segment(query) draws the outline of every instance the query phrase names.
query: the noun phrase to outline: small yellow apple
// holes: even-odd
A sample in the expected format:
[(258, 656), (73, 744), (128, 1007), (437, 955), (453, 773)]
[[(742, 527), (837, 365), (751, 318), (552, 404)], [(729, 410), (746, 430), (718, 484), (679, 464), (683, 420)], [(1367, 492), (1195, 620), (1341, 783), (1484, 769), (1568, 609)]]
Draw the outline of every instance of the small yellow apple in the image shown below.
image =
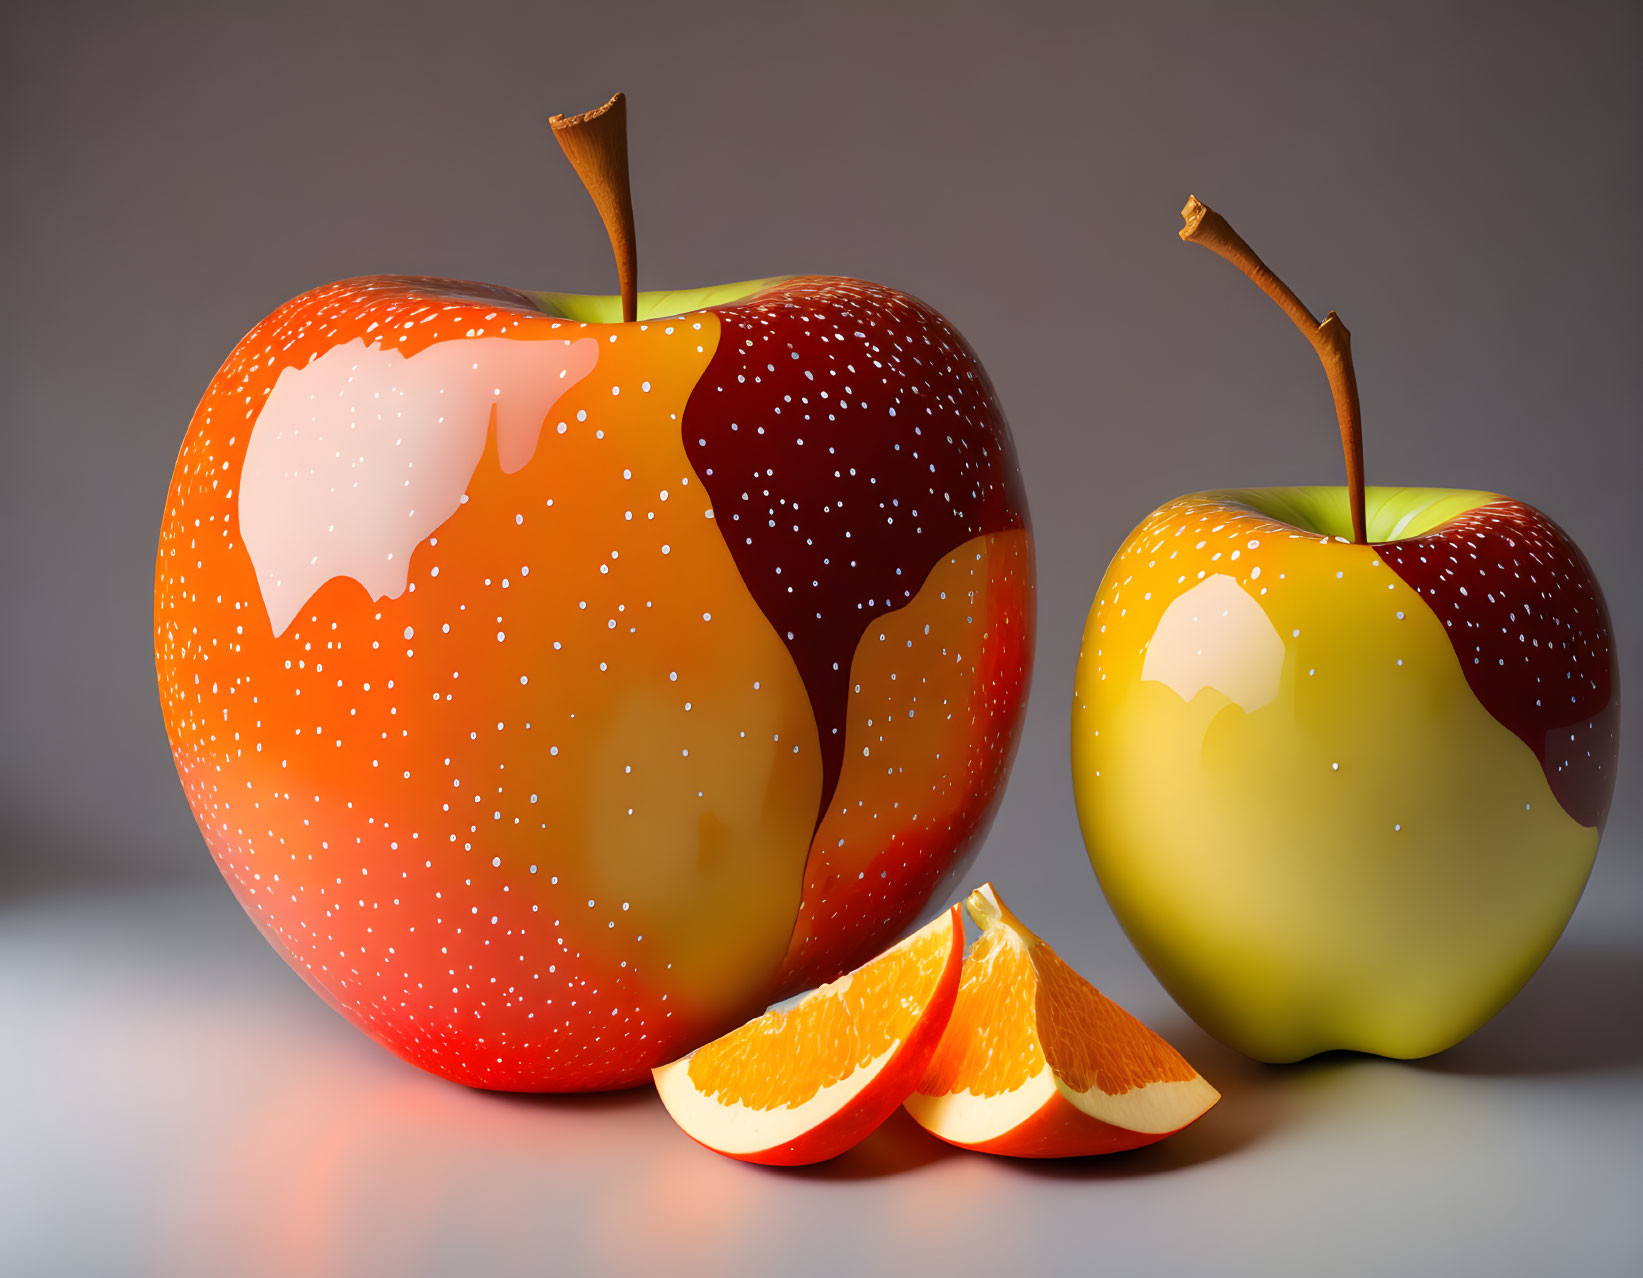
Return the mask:
[(1613, 791), (1618, 750), (1618, 673), (1609, 616), (1589, 564), (1558, 525), (1526, 504), (1485, 492), (1364, 487), (1357, 387), (1347, 331), (1333, 312), (1320, 323), (1218, 214), (1191, 199), (1181, 235), (1231, 261), (1281, 307), (1317, 350), (1334, 394), (1349, 482), (1347, 487), (1212, 491), (1166, 503), (1137, 528), (1111, 563), (1085, 628), (1072, 717), (1072, 760), (1079, 815), (1092, 863), (1118, 920), (1166, 988), (1205, 1029), (1249, 1055), (1276, 1063), (1339, 1047), (1409, 1058), (1444, 1050), (1489, 1019), (1530, 976), (1560, 935), (1586, 883)]
[[(1285, 1062), (1337, 1047), (1411, 1058), (1447, 1048), (1491, 1017), (1535, 970), (1564, 927), (1590, 871), (1613, 778), (1614, 741), (1609, 674), (1548, 717), (1609, 723), (1576, 770), (1558, 750), (1539, 758), (1493, 702), (1512, 688), (1473, 687), (1455, 644), (1456, 627), (1482, 645), (1529, 703), (1568, 671), (1592, 674), (1591, 664), (1552, 646), (1562, 636), (1613, 653), (1596, 588), (1571, 544), (1555, 583), (1528, 586), (1522, 561), (1502, 559), (1507, 540), (1531, 547), (1549, 569), (1555, 526), (1529, 507), (1484, 493), (1369, 488), (1369, 545), (1346, 541), (1344, 489), (1280, 489), (1202, 494), (1166, 504), (1137, 529), (1111, 564), (1085, 630), (1071, 725), (1078, 810), (1091, 859), (1112, 908), (1162, 983), (1193, 1018), (1226, 1043), (1258, 1059)], [(1456, 585), (1453, 603), (1550, 599), (1538, 635), (1534, 616), (1501, 642), (1445, 620), (1403, 573), (1403, 564), (1462, 555), (1488, 540), (1499, 553), (1473, 569), (1490, 586)]]

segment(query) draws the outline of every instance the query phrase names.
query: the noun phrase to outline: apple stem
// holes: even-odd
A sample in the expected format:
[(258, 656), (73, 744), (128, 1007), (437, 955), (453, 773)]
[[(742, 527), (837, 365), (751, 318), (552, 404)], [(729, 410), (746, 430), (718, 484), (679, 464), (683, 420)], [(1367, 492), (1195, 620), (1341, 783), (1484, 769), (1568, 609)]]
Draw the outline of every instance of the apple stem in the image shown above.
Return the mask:
[(616, 261), (624, 323), (637, 319), (637, 254), (628, 160), (625, 95), (618, 92), (605, 105), (577, 116), (553, 115), (549, 123), (565, 154), (591, 196), (609, 236)]
[(1221, 215), (1191, 196), (1182, 211), (1185, 224), (1179, 233), (1182, 240), (1203, 245), (1233, 264), (1275, 302), (1308, 339), (1324, 367), (1335, 405), (1346, 466), (1354, 543), (1367, 543), (1360, 403), (1351, 353), (1349, 332), (1333, 310), (1320, 323), (1289, 288), (1264, 263)]

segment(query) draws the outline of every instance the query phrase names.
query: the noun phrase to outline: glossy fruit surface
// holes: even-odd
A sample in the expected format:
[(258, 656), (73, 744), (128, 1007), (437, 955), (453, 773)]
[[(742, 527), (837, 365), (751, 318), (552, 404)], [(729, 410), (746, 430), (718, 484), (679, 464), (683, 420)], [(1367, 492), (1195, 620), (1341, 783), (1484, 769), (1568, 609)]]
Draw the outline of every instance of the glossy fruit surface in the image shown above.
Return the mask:
[(834, 1157), (859, 1143), (898, 1107), (924, 1074), (953, 1010), (963, 959), (963, 929), (957, 906), (861, 967), (813, 991), (787, 1008), (775, 1009), (653, 1073), (658, 1092), (673, 1119), (700, 1145), (739, 1160), (770, 1165), (803, 1165)]
[(1039, 1158), (1104, 1154), (1151, 1144), (1197, 1120), (1220, 1096), (1169, 1044), (1098, 991), (1007, 909), (989, 883), (970, 895), (968, 909), (983, 933), (966, 957), (954, 1011), (927, 1073), (904, 1105), (917, 1122), (948, 1143), (997, 1155)]
[(167, 728), (189, 801), (213, 855), (253, 920), (300, 974), (358, 1026), (420, 1066), (476, 1086), (553, 1091), (625, 1085), (791, 989), (836, 975), (902, 932), (984, 832), (1007, 775), (1030, 667), (1033, 587), (1030, 534), (1009, 432), (985, 375), (961, 337), (923, 304), (877, 284), (813, 277), (641, 298), (640, 323), (609, 323), (611, 301), (410, 277), (377, 277), (325, 286), (282, 307), (239, 343), (201, 401), (179, 455), (161, 532), (155, 586), (155, 659)]
[(1588, 876), (1615, 779), (1619, 685), (1607, 612), (1588, 564), (1558, 527), (1532, 508), (1488, 493), (1370, 488), (1369, 545), (1348, 544), (1343, 489), (1270, 489), (1199, 494), (1164, 505), (1135, 531), (1110, 565), (1086, 628), (1071, 719), (1075, 788), (1090, 859), (1126, 932), (1171, 994), (1206, 1030), (1253, 1057), (1285, 1062), (1337, 1047), (1411, 1058), (1447, 1048), (1491, 1017), (1531, 975), (1564, 927)]

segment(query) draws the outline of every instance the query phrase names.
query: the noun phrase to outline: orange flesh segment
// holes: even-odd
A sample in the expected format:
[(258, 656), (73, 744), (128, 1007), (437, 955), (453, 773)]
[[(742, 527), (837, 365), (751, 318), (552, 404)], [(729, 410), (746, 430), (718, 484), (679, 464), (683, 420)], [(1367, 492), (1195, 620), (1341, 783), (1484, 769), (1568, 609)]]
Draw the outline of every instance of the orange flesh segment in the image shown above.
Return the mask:
[(1219, 1096), (1169, 1044), (1087, 982), (1039, 938), (1013, 918), (988, 885), (972, 895), (967, 905), (984, 932), (965, 960), (954, 1012), (931, 1064), (907, 1106), (917, 1120), (943, 1139), (990, 1152), (1034, 1157), (1109, 1152), (1148, 1143), (1197, 1119)]
[(1026, 943), (1008, 923), (987, 929), (967, 956), (953, 1017), (920, 1090), (934, 1095), (963, 1090), (987, 1097), (1017, 1090), (1041, 1072), (1047, 1060), (1058, 1079), (1074, 1092), (1085, 1092), (1094, 1087), (1114, 1096), (1154, 1082), (1192, 1080), (1197, 1072), (1167, 1043), (1077, 974), (1052, 948), (1028, 932)]
[(836, 982), (819, 987), (786, 1009), (775, 1009), (699, 1049), (688, 1058), (687, 1075), (697, 1091), (721, 1103), (765, 1110), (800, 1105), (906, 1042), (935, 994), (954, 947), (952, 926), (947, 915)]
[(1047, 945), (1040, 943), (1030, 953), (1038, 974), (1037, 1029), (1044, 1053), (1060, 1082), (1077, 1093), (1096, 1088), (1109, 1095), (1119, 1095), (1155, 1082), (1190, 1081), (1198, 1074), (1173, 1047), (1082, 978)]
[(996, 929), (985, 932), (975, 943), (965, 961), (954, 1011), (937, 1052), (918, 1090), (938, 1095), (962, 1090), (989, 1097), (1015, 1091), (1041, 1072), (1046, 1061), (1033, 1024), (1037, 979), (1025, 948), (1013, 942), (1003, 931)]

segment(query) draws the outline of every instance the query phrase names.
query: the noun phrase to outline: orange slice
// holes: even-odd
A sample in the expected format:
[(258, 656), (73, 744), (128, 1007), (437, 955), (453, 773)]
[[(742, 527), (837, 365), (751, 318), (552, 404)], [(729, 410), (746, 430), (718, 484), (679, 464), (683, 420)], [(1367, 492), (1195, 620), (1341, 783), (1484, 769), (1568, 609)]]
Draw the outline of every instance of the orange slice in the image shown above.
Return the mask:
[(838, 980), (819, 987), (785, 1009), (773, 1010), (653, 1073), (662, 1102), (682, 1129), (703, 1146), (739, 1160), (774, 1165), (800, 1165), (828, 1159), (857, 1144), (901, 1104), (926, 1072), (953, 1010), (962, 967), (963, 929), (957, 905), (918, 932)]
[(1165, 1041), (1086, 982), (1044, 942), (1013, 917), (988, 883), (969, 896), (966, 906), (983, 933), (965, 960), (955, 1009), (928, 1071), (905, 1104), (914, 1119), (939, 1138), (965, 1148), (1018, 1157), (1059, 1157), (1113, 1152), (1152, 1143), (1198, 1119), (1220, 1095)]

